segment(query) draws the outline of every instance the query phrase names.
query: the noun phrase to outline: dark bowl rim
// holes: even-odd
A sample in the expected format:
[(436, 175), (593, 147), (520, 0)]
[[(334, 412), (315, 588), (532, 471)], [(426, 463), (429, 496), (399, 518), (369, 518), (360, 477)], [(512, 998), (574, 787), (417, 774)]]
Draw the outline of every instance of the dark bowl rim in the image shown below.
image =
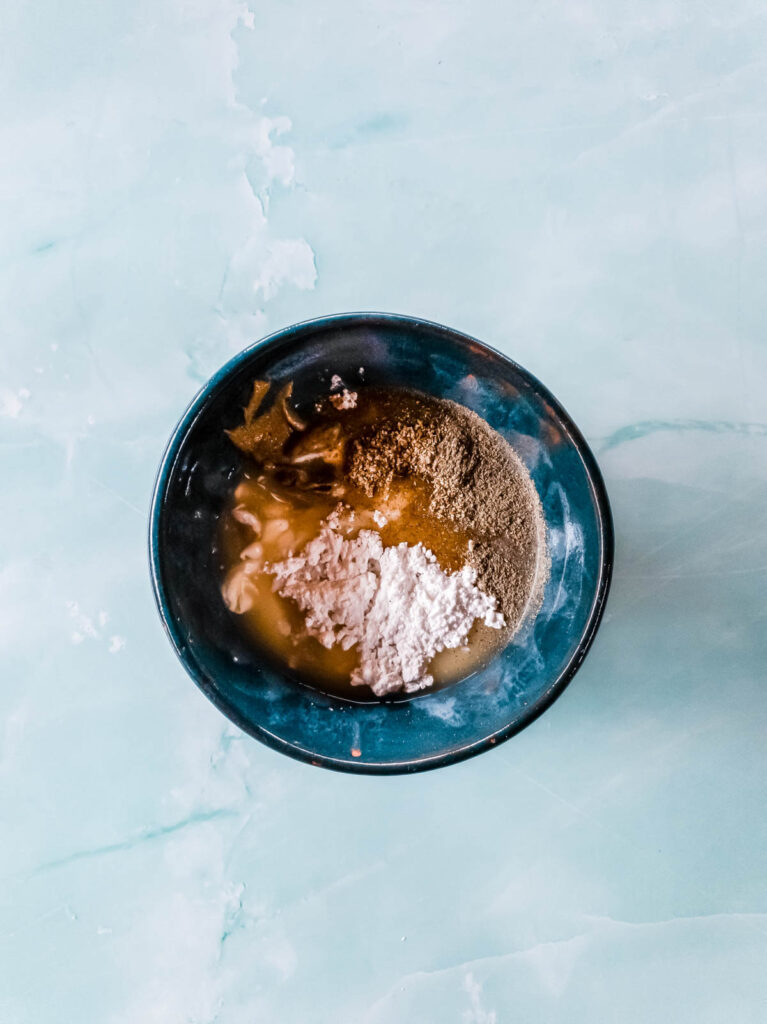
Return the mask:
[[(275, 750), (311, 765), (354, 774), (371, 775), (395, 775), (429, 770), (463, 761), (495, 747), (523, 730), (545, 712), (564, 691), (579, 669), (593, 642), (602, 619), (611, 584), (614, 559), (614, 534), (612, 513), (604, 481), (596, 459), (582, 433), (557, 398), (530, 372), (507, 356), (471, 335), (421, 317), (392, 313), (361, 311), (325, 315), (296, 323), (276, 331), (249, 345), (233, 356), (200, 388), (175, 426), (165, 447), (156, 476), (149, 516), (149, 561), (154, 598), (166, 635), (187, 673), (202, 692), (225, 716), (247, 734)], [(160, 571), (159, 538), (164, 496), (184, 440), (215, 391), (245, 362), (257, 351), (269, 346), (276, 352), (294, 342), (303, 334), (330, 326), (374, 326), (378, 324), (426, 327), (460, 343), (478, 347), (486, 355), (510, 367), (530, 384), (553, 410), (581, 459), (593, 494), (599, 528), (601, 547), (598, 582), (587, 620), (579, 641), (570, 659), (540, 698), (531, 705), (519, 719), (479, 740), (440, 753), (398, 762), (365, 762), (321, 755), (278, 737), (261, 726), (252, 724), (217, 690), (213, 679), (201, 671), (169, 610), (166, 588)]]

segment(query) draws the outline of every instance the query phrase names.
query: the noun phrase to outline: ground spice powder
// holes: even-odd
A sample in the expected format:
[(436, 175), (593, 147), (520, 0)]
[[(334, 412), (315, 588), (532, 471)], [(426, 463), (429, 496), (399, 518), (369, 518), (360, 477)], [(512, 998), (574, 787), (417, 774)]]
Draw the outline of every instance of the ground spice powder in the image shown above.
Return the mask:
[(496, 598), (510, 628), (514, 630), (526, 612), (539, 607), (548, 568), (544, 521), (540, 501), (530, 476), (511, 445), (470, 409), (448, 400), (424, 399), (398, 409), (396, 417), (384, 417), (368, 425), (350, 446), (346, 470), (350, 481), (370, 498), (386, 494), (395, 477), (417, 477), (429, 484), (431, 495), (429, 511), (437, 518), (475, 537), (466, 559), (477, 570), (477, 585)]

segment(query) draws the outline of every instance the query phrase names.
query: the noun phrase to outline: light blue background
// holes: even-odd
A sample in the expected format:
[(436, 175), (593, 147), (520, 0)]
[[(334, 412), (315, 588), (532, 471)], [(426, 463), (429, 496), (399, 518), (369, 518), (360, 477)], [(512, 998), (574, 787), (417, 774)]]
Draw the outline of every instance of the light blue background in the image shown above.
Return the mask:
[[(767, 1003), (766, 663), (767, 553), (767, 16), (763, 2), (399, 2), (373, 4), (214, 0), (139, 0), (133, 4), (4, 0), (0, 36), (0, 515), (0, 712), (0, 1021), (4, 1024), (326, 1024), (538, 1024), (763, 1022)], [(351, 778), (296, 764), (241, 735), (201, 696), (176, 663), (153, 607), (144, 550), (153, 475), (170, 429), (201, 382), (245, 342), (304, 317), (363, 307), (422, 315), (474, 334), (520, 361), (556, 392), (599, 455), (617, 519), (617, 569), (607, 615), (592, 653), (563, 698), (526, 732), (479, 759), (415, 778)]]

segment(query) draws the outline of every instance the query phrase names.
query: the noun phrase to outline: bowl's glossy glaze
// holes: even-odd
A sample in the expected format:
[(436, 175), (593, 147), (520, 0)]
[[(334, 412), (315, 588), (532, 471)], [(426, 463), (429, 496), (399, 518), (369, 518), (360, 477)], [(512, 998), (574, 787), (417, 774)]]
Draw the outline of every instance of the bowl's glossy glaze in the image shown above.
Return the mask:
[[(170, 640), (189, 674), (215, 705), (244, 730), (278, 750), (317, 765), (356, 772), (397, 773), (437, 767), (476, 754), (513, 735), (537, 717), (562, 692), (584, 658), (597, 630), (609, 588), (614, 551), (609, 505), (598, 466), (579, 431), (553, 396), (527, 371), (473, 339), (433, 323), (388, 314), (346, 314), (293, 326), (243, 351), (214, 376), (194, 400), (171, 437), (159, 471), (149, 525), (151, 570), (158, 607)], [(339, 374), (349, 386), (392, 385), (411, 387), (462, 403), (477, 412), (512, 443), (532, 474), (546, 517), (551, 570), (541, 609), (503, 652), (481, 671), (441, 691), (388, 702), (350, 703), (310, 689), (249, 644), (220, 597), (220, 569), (213, 545), (219, 515), (241, 470), (241, 458), (223, 431), (239, 422), (254, 379), (294, 380), (297, 408), (310, 409), (317, 397), (327, 395), (332, 374)]]

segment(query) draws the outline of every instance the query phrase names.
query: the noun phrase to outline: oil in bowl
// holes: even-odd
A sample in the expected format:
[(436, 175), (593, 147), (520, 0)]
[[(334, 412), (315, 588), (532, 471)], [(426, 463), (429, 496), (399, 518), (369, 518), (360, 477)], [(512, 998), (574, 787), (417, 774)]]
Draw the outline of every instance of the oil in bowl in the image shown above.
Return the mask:
[(242, 423), (228, 435), (248, 459), (221, 522), (219, 542), (225, 568), (221, 589), (222, 599), (247, 635), (304, 681), (329, 694), (359, 701), (443, 687), (469, 676), (489, 661), (539, 607), (548, 570), (545, 529), (539, 498), (528, 472), (511, 446), (480, 417), (462, 405), (403, 388), (371, 387), (350, 391), (335, 377), (330, 393), (305, 418), (294, 409), (290, 383), (278, 390), (257, 380)]
[[(527, 726), (560, 696), (582, 664), (599, 627), (611, 583), (613, 540), (609, 502), (597, 462), (577, 426), (553, 394), (525, 369), (471, 336), (419, 319), (380, 312), (333, 315), (284, 329), (241, 352), (214, 375), (180, 418), (159, 468), (150, 517), (150, 566), (160, 618), (179, 660), (204, 695), (239, 728), (277, 751), (323, 768), (367, 774), (399, 774), (438, 768), (493, 748)], [(349, 586), (362, 599), (349, 602)]]

